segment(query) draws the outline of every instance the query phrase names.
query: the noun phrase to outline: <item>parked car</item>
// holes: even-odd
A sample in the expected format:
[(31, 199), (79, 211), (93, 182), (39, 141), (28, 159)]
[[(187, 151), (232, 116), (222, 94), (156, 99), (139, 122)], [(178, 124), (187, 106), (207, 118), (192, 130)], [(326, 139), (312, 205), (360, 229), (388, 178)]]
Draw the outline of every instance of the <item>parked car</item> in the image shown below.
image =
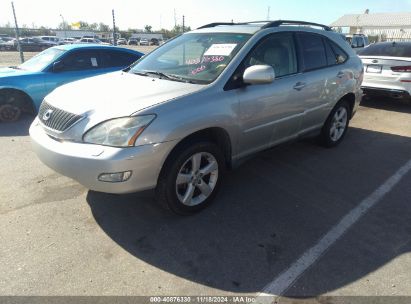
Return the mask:
[[(362, 94), (360, 87), (363, 74), (363, 66), (360, 59), (339, 35), (326, 26), (294, 21), (277, 21), (243, 24), (210, 24), (180, 36), (161, 46), (124, 71), (96, 77), (62, 86), (46, 97), (41, 106), (39, 114), (30, 129), (34, 149), (40, 159), (51, 168), (78, 181), (89, 189), (111, 193), (127, 193), (155, 188), (159, 201), (176, 213), (187, 214), (199, 211), (211, 203), (221, 184), (226, 166), (233, 167), (252, 154), (290, 140), (314, 133), (319, 134), (324, 145), (330, 147), (338, 145), (344, 138), (351, 118), (357, 110)], [(306, 27), (307, 25), (320, 26), (323, 30)]]
[(60, 41), (61, 40), (57, 37), (55, 36), (39, 36), (35, 38), (37, 38), (43, 40), (41, 41), (50, 42), (53, 46), (58, 45), (59, 45)]
[(14, 39), (7, 40), (3, 38), (2, 38), (0, 42), (0, 51), (8, 51), (15, 50), (16, 48), (16, 40)]
[(128, 42), (128, 45), (138, 45), (139, 43), (139, 39), (137, 38), (130, 38)]
[(65, 44), (73, 44), (77, 42), (77, 39), (73, 38), (65, 38), (60, 41), (60, 45)]
[(127, 40), (124, 38), (119, 38), (117, 41), (117, 45), (127, 45)]
[(12, 121), (17, 120), (22, 112), (28, 112), (37, 113), (41, 102), (45, 96), (59, 86), (66, 83), (77, 80), (122, 69), (128, 66), (140, 58), (144, 54), (127, 49), (104, 46), (78, 45), (64, 45), (50, 48), (41, 53), (22, 64), (16, 67), (4, 68), (0, 68), (0, 121)]
[(92, 38), (83, 38), (79, 40), (78, 43), (82, 44), (84, 43), (95, 44), (99, 44), (103, 43), (98, 39)]
[(370, 44), (369, 41), (368, 36), (367, 36), (363, 34), (355, 34), (351, 35), (346, 35), (346, 40), (357, 53), (366, 47)]
[[(21, 49), (25, 52), (39, 52), (45, 50), (50, 47), (54, 46), (55, 44), (48, 42), (42, 40), (38, 38), (23, 38), (19, 39)], [(13, 47), (12, 50), (17, 50), (18, 46), (17, 44), (17, 40), (14, 40), (10, 43), (13, 43)]]
[(386, 96), (398, 99), (410, 100), (411, 95), (411, 42), (384, 42), (371, 45), (358, 53), (364, 65), (365, 71), (364, 79), (362, 87), (366, 96)]
[(159, 39), (156, 38), (152, 38), (150, 41), (150, 45), (159, 46), (160, 44)]
[(142, 46), (149, 46), (149, 40), (146, 38), (141, 38), (139, 42), (139, 45)]

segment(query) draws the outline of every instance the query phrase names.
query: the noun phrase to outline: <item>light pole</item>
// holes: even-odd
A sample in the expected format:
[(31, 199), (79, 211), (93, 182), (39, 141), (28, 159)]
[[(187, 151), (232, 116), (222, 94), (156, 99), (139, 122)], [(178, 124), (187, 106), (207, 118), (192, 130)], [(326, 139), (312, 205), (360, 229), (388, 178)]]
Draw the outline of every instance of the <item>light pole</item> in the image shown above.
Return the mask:
[(67, 38), (66, 27), (66, 23), (64, 18), (62, 14), (60, 14), (60, 18), (61, 17), (63, 22), (63, 26), (64, 34), (65, 38)]

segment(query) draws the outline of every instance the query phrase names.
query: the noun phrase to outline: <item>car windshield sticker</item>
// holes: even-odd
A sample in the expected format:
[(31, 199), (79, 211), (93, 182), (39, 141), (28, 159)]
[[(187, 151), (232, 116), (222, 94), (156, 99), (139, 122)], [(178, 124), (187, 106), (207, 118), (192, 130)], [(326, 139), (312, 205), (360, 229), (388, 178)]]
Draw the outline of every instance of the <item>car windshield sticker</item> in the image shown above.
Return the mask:
[(93, 67), (98, 67), (97, 59), (95, 58), (91, 58), (91, 62)]
[(238, 45), (236, 44), (214, 44), (205, 52), (204, 56), (229, 56), (235, 48)]

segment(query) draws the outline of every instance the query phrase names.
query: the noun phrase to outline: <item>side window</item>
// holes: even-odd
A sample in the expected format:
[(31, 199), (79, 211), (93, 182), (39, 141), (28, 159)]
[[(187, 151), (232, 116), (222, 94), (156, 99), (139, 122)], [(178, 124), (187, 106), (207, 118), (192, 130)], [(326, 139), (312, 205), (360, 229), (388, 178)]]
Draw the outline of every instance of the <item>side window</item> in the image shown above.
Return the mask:
[(64, 67), (62, 71), (74, 71), (89, 70), (101, 68), (100, 63), (100, 59), (97, 51), (86, 50), (84, 51), (80, 51), (69, 54), (63, 60)]
[(292, 33), (278, 33), (270, 36), (259, 43), (253, 51), (248, 56), (245, 62), (245, 68), (255, 65), (269, 65), (273, 67), (275, 72), (276, 77), (280, 77), (297, 73), (298, 70), (297, 61), (296, 49)]
[(337, 60), (337, 56), (334, 52), (329, 43), (327, 40), (328, 39), (324, 39), (325, 48), (326, 48), (327, 63), (329, 66), (336, 65), (338, 63)]
[(348, 60), (348, 56), (345, 51), (335, 43), (329, 40), (327, 40), (328, 43), (332, 49), (336, 57), (337, 64), (341, 64), (347, 61)]
[(325, 48), (321, 36), (319, 35), (307, 33), (298, 34), (302, 56), (304, 64), (304, 70), (307, 71), (322, 68), (327, 66), (327, 57)]
[(107, 68), (112, 67), (124, 67), (124, 68), (130, 65), (139, 59), (139, 57), (125, 52), (113, 51), (109, 50), (111, 51), (101, 51), (100, 56), (101, 54), (101, 62), (102, 66)]

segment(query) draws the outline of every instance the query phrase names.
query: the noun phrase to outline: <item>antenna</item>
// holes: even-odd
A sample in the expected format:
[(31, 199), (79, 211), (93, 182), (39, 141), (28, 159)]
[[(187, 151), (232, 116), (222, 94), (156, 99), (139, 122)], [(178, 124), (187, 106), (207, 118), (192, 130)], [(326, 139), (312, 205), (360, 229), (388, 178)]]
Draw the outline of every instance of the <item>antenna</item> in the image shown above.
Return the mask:
[(267, 13), (267, 19), (265, 20), (270, 20), (270, 6), (268, 6)]

